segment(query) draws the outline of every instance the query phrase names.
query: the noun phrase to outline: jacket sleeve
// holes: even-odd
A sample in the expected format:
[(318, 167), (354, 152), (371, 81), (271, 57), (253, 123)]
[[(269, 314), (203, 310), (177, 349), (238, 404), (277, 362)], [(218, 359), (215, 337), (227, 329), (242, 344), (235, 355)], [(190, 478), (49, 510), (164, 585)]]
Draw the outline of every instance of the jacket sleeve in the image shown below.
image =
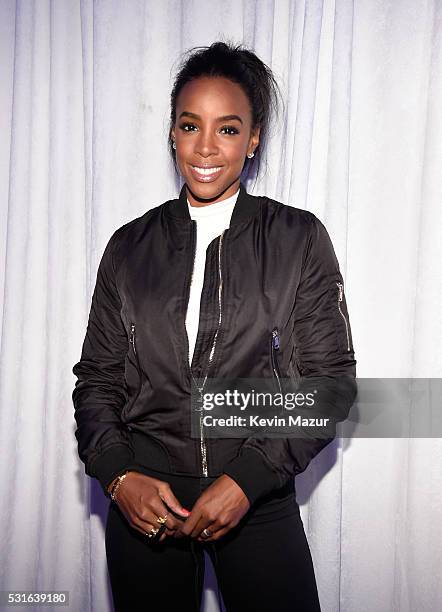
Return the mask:
[(300, 282), (295, 296), (294, 311), (293, 342), (295, 346), (296, 366), (299, 376), (298, 392), (306, 393), (318, 388), (319, 405), (315, 401), (315, 411), (324, 416), (331, 416), (331, 424), (320, 432), (319, 428), (303, 427), (296, 437), (276, 438), (254, 436), (246, 439), (237, 457), (227, 464), (223, 471), (239, 484), (251, 503), (272, 490), (284, 485), (288, 479), (305, 470), (312, 458), (334, 439), (336, 432), (336, 422), (346, 419), (357, 394), (356, 375), (356, 364), (346, 303), (343, 287), (343, 281), (338, 262), (327, 230), (316, 216), (309, 212), (311, 221), (309, 237), (306, 244)]
[(133, 448), (128, 430), (120, 418), (122, 409), (127, 399), (127, 393), (125, 381), (125, 358), (128, 348), (128, 337), (120, 314), (121, 304), (116, 285), (113, 257), (113, 249), (118, 229), (109, 240), (99, 265), (80, 361), (74, 365), (72, 371), (78, 377), (72, 395), (76, 425), (75, 435), (78, 443), (79, 457), (84, 464), (86, 474), (99, 480), (105, 494), (111, 481), (130, 467), (133, 462)]

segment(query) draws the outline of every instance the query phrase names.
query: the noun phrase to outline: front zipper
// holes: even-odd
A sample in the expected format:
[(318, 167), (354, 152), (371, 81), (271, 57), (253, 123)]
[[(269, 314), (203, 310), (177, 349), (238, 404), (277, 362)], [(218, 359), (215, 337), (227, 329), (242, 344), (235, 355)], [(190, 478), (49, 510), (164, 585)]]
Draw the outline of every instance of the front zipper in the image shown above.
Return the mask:
[[(207, 380), (210, 367), (214, 357), (217, 340), (222, 321), (222, 295), (223, 281), (222, 276), (221, 255), (222, 251), (223, 237), (225, 231), (224, 229), (219, 238), (218, 249), (218, 264), (219, 274), (218, 295), (219, 315), (217, 328), (214, 337), (210, 353), (205, 377), (202, 384), (198, 389), (200, 394), (201, 402), (202, 400), (202, 393)], [(201, 450), (202, 468), (204, 476), (208, 477), (207, 453), (206, 444), (204, 439), (203, 422), (203, 414), (201, 410), (200, 419), (200, 436)]]
[[(185, 322), (186, 316), (184, 318), (184, 329), (187, 340), (187, 365), (189, 369), (190, 375), (194, 383), (200, 394), (201, 407), (195, 410), (200, 412), (200, 440), (201, 462), (202, 472), (205, 477), (208, 477), (207, 451), (205, 439), (204, 439), (202, 406), (203, 398), (203, 390), (207, 380), (210, 367), (214, 357), (217, 340), (222, 321), (222, 291), (223, 285), (221, 259), (223, 237), (226, 230), (223, 231), (219, 238), (218, 249), (218, 261), (219, 277), (218, 292), (219, 314), (218, 323), (209, 356), (206, 373), (202, 385), (198, 386), (192, 371), (190, 363), (190, 350)], [(196, 222), (192, 220), (194, 230), (193, 253), (193, 263), (188, 295), (187, 300), (187, 307), (193, 278), (196, 249)]]
[(278, 328), (275, 327), (272, 331), (271, 344), (271, 350), (272, 368), (277, 381), (280, 393), (282, 394), (282, 390), (280, 380), (280, 371), (278, 362), (277, 353), (280, 348), (280, 338)]
[(347, 351), (350, 351), (350, 344), (349, 331), (347, 319), (341, 309), (341, 304), (343, 300), (344, 291), (343, 284), (339, 282), (336, 282), (336, 283), (338, 287), (338, 308), (341, 315), (344, 321), (346, 330), (347, 344)]

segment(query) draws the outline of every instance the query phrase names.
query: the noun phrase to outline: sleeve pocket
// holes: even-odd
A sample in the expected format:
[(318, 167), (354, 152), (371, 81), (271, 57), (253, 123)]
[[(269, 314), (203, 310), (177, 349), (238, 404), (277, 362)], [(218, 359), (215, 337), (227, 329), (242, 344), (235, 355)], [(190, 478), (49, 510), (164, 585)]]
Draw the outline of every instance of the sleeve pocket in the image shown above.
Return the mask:
[(338, 350), (342, 353), (349, 353), (354, 351), (346, 300), (345, 296), (343, 280), (341, 276), (337, 276), (333, 280), (330, 287), (330, 296), (333, 318), (335, 326)]

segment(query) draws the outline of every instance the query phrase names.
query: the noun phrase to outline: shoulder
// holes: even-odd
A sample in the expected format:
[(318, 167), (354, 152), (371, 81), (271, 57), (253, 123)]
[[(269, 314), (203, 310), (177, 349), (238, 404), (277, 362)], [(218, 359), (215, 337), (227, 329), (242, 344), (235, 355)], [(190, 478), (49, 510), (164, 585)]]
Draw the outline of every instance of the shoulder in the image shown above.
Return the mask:
[(323, 225), (319, 218), (312, 212), (280, 201), (266, 196), (261, 196), (260, 199), (261, 200), (262, 214), (273, 220), (277, 221), (290, 227), (294, 227), (301, 228), (309, 233), (316, 231)]
[(301, 246), (304, 261), (309, 254), (321, 256), (325, 254), (328, 258), (329, 253), (334, 260), (334, 250), (330, 236), (324, 224), (313, 212), (290, 205), (268, 197), (262, 197), (261, 208), (264, 223), (268, 230), (269, 238), (289, 246)]
[(109, 238), (106, 248), (115, 265), (128, 249), (130, 247), (137, 243), (140, 239), (145, 238), (161, 216), (169, 202), (169, 200), (147, 211), (138, 217), (128, 221), (116, 229)]

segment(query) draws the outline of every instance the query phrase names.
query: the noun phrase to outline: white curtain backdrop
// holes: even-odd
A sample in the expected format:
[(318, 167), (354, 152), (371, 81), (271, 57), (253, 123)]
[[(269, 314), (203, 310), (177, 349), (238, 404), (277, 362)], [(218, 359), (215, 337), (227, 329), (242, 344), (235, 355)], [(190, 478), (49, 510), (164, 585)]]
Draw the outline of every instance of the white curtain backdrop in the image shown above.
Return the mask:
[[(442, 3), (438, 0), (182, 0), (0, 0), (0, 265), (1, 273), (0, 552), (0, 590), (69, 590), (71, 612), (103, 612), (113, 610), (105, 560), (104, 524), (108, 502), (96, 482), (86, 477), (77, 453), (71, 395), (75, 378), (70, 369), (79, 358), (99, 259), (112, 230), (179, 193), (166, 147), (169, 94), (180, 53), (194, 45), (206, 45), (220, 38), (248, 44), (273, 68), (282, 88), (287, 111), (270, 144), (267, 172), (251, 190), (312, 211), (327, 225), (343, 272), (360, 377), (442, 377)], [(297, 494), (314, 562), (323, 612), (434, 612), (442, 609), (442, 439), (421, 439), (339, 439), (325, 449), (296, 480)], [(209, 573), (204, 599), (206, 612), (218, 611), (213, 575)]]

